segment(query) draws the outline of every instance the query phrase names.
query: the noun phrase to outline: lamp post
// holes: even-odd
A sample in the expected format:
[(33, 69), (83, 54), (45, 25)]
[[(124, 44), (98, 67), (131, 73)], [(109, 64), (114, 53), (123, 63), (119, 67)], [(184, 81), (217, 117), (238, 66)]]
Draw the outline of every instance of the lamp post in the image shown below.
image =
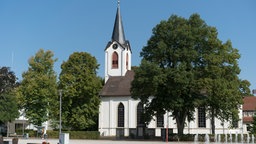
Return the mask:
[(166, 132), (166, 143), (168, 143), (169, 137), (169, 111), (167, 111), (167, 119)]
[[(59, 137), (61, 134), (62, 122), (61, 118), (62, 118), (61, 114), (62, 116), (62, 90), (59, 90), (60, 99), (59, 100), (60, 104), (59, 111), (60, 112), (59, 117)], [(60, 144), (61, 144), (61, 143), (60, 142)]]
[(23, 118), (22, 122), (23, 126), (22, 130), (22, 134), (24, 137), (24, 131), (25, 123), (24, 125), (25, 120), (24, 116), (25, 118), (24, 114), (25, 116), (24, 111), (23, 109), (22, 111), (22, 120)]

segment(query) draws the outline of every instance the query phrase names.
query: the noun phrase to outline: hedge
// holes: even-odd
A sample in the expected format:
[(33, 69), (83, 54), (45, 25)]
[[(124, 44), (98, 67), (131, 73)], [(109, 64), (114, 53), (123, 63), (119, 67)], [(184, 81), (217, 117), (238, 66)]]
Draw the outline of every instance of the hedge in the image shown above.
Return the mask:
[[(62, 131), (62, 133), (69, 133), (70, 140), (71, 139), (99, 139), (100, 135), (101, 134), (97, 131)], [(47, 133), (48, 138), (59, 138), (59, 131), (56, 131), (48, 130)]]

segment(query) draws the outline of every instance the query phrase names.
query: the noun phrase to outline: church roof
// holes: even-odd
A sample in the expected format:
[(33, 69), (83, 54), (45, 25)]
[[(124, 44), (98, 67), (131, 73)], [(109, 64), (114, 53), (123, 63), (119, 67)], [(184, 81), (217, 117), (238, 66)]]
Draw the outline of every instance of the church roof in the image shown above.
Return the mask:
[(124, 31), (123, 27), (122, 20), (120, 12), (120, 5), (118, 1), (118, 6), (116, 16), (113, 30), (112, 37), (112, 41), (116, 41), (120, 43), (120, 44), (124, 44), (126, 43)]
[(128, 70), (125, 75), (126, 76), (111, 76), (103, 87), (99, 95), (104, 97), (105, 96), (131, 96), (130, 90), (131, 86), (131, 82), (133, 81), (134, 77), (134, 71), (130, 70)]

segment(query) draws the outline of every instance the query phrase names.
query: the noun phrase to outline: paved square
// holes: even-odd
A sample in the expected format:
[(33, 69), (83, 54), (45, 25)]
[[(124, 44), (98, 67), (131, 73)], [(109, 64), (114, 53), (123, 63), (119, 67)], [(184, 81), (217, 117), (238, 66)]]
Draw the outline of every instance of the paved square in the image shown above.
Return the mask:
[[(69, 142), (69, 144), (164, 144), (167, 142), (159, 141), (133, 141), (111, 140), (78, 140), (70, 139)], [(19, 140), (18, 144), (26, 144), (30, 143), (37, 144), (42, 144), (42, 142), (46, 141), (50, 143), (51, 144), (56, 144), (60, 141), (57, 139), (50, 139), (46, 140), (40, 139), (19, 139)], [(195, 142), (168, 142), (168, 144), (173, 144), (177, 143), (182, 144), (192, 144)], [(12, 139), (8, 139), (10, 142), (11, 140)]]

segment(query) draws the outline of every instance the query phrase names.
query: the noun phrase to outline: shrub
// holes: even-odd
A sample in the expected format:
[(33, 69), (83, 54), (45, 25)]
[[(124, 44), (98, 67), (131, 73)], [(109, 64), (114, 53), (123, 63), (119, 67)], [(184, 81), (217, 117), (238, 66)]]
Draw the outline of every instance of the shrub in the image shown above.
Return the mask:
[(59, 138), (59, 131), (47, 130), (46, 133), (48, 138)]
[(70, 133), (70, 138), (73, 139), (98, 139), (100, 135), (101, 134), (97, 131), (71, 131), (67, 133)]
[(180, 136), (180, 141), (194, 141), (194, 135), (192, 134), (182, 134), (184, 135)]
[[(69, 133), (70, 139), (98, 139), (100, 135), (101, 134), (97, 131), (64, 131), (61, 133)], [(59, 138), (59, 131), (56, 131), (48, 130), (47, 133), (48, 138)]]
[[(36, 137), (37, 136), (36, 133), (37, 135), (36, 131), (35, 131), (32, 129), (24, 129), (24, 134), (28, 133), (29, 135), (29, 137)], [(16, 131), (15, 131), (17, 135), (22, 135), (23, 133), (23, 129), (16, 129)]]

